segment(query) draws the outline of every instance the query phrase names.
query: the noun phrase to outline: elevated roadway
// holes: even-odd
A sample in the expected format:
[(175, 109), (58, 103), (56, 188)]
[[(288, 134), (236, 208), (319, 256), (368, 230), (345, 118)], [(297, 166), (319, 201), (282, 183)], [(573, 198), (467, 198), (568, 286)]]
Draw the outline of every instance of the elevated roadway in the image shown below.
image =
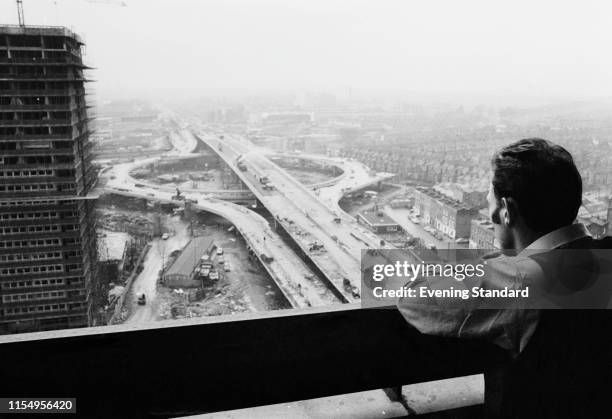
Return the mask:
[[(360, 297), (351, 288), (344, 286), (347, 280), (359, 290), (361, 281), (360, 266), (361, 250), (365, 248), (380, 248), (380, 239), (357, 224), (354, 219), (346, 214), (335, 211), (317, 197), (315, 193), (266, 157), (265, 151), (255, 146), (243, 137), (225, 134), (222, 140), (216, 135), (199, 132), (199, 137), (226, 162), (288, 232), (305, 253), (323, 273), (347, 302), (356, 301)], [(274, 188), (266, 191), (260, 181), (262, 176), (267, 177)], [(247, 171), (238, 170), (236, 163), (237, 158), (246, 164)], [(313, 244), (323, 246), (322, 250), (313, 249)]]
[[(236, 204), (212, 198), (203, 193), (189, 193), (187, 198), (198, 201), (192, 204), (192, 210), (204, 210), (218, 215), (229, 220), (241, 234), (247, 243), (248, 248), (252, 250), (288, 301), (294, 307), (324, 306), (339, 302), (335, 296), (304, 262), (284, 243), (282, 238), (271, 228), (267, 220), (254, 212)], [(134, 181), (120, 175), (129, 172), (132, 163), (115, 166), (105, 172), (104, 191), (125, 196), (139, 198), (155, 202), (172, 203), (176, 205), (185, 205), (184, 201), (172, 200), (173, 192), (149, 187), (136, 187)], [(275, 257), (271, 262), (263, 255)]]
[[(108, 166), (104, 170), (105, 177), (113, 181), (114, 185), (120, 187), (121, 183), (128, 186), (135, 185), (143, 185), (141, 187), (147, 189), (152, 189), (169, 192), (176, 192), (176, 186), (159, 185), (142, 179), (136, 179), (131, 176), (130, 172), (139, 167), (145, 166), (169, 158), (178, 160), (185, 159), (190, 159), (198, 156), (198, 154), (178, 154), (176, 155), (165, 155), (136, 160), (132, 162), (117, 164), (113, 166)], [(191, 192), (205, 195), (212, 198), (236, 202), (242, 202), (254, 199), (254, 195), (248, 190), (205, 190), (190, 188), (181, 188), (181, 192)]]
[[(172, 192), (176, 191), (176, 186), (160, 185), (144, 179), (136, 179), (131, 176), (130, 172), (140, 167), (164, 160), (173, 160), (190, 159), (202, 155), (195, 153), (178, 153), (175, 151), (163, 155), (145, 158), (126, 163), (122, 163), (111, 166), (106, 166), (104, 171), (113, 170), (110, 176), (114, 176), (124, 180), (130, 184), (144, 185), (145, 187)], [(243, 203), (255, 199), (255, 195), (248, 189), (243, 190), (239, 189), (230, 190), (226, 189), (212, 189), (192, 188), (180, 187), (181, 192), (205, 194), (209, 197), (239, 203)], [(339, 188), (328, 189), (340, 183), (346, 184), (348, 179), (345, 179), (345, 172), (341, 175), (332, 179), (307, 186), (312, 189), (318, 189), (325, 188), (326, 194)], [(275, 154), (276, 157), (296, 158), (296, 156), (281, 154)], [(328, 162), (339, 166), (343, 165), (341, 161), (331, 160)], [(311, 160), (317, 160), (315, 156), (305, 156), (304, 159)], [(371, 180), (372, 184), (378, 182), (378, 180)], [(339, 208), (336, 201), (335, 207)], [(320, 156), (318, 160), (322, 160)]]

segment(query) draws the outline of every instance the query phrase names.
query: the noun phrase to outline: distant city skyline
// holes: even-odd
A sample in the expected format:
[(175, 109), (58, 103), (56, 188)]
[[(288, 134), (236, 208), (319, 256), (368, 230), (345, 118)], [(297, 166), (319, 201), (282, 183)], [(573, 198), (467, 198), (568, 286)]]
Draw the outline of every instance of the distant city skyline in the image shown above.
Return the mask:
[[(98, 82), (93, 85), (99, 99), (143, 97), (158, 100), (196, 97), (213, 93), (252, 92), (335, 91), (350, 88), (364, 91), (403, 92), (416, 98), (497, 104), (506, 101), (517, 104), (557, 100), (593, 99), (612, 96), (612, 59), (606, 52), (612, 40), (612, 28), (606, 23), (612, 6), (604, 1), (558, 2), (515, 2), (504, 4), (487, 1), (345, 1), (213, 0), (209, 1), (127, 0), (127, 7), (100, 0), (24, 0), (26, 25), (65, 25), (83, 36), (87, 44), (87, 63), (96, 68), (90, 75)], [(16, 8), (13, 0), (0, 3), (1, 23), (17, 24)]]

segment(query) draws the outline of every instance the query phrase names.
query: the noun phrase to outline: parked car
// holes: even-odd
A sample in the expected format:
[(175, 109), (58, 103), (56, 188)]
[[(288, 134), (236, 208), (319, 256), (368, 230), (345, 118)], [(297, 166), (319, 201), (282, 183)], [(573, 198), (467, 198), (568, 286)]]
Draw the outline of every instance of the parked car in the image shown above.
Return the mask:
[(223, 255), (223, 249), (222, 247), (218, 247), (216, 251), (216, 254), (219, 255)]
[(220, 264), (224, 264), (225, 262), (224, 257), (223, 255), (219, 255), (217, 258), (217, 263)]
[(146, 303), (146, 297), (144, 293), (140, 294), (138, 297), (137, 303), (138, 301), (138, 305), (145, 305)]
[(169, 237), (168, 233), (163, 233), (161, 237), (162, 239), (163, 240), (167, 240)]
[(229, 272), (231, 271), (230, 262), (228, 261), (226, 261), (224, 265), (224, 270), (225, 272)]

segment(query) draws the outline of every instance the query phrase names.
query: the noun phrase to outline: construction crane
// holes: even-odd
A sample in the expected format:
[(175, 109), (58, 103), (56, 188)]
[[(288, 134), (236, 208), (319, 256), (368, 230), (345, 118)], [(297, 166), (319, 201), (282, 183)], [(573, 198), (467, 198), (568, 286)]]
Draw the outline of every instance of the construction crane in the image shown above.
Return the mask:
[(127, 6), (126, 2), (118, 0), (83, 0), (90, 3), (108, 4), (111, 5), (117, 5), (122, 7), (126, 7)]
[[(19, 26), (21, 27), (25, 27), (25, 20), (23, 6), (23, 0), (16, 0), (17, 9)], [(123, 7), (127, 6), (126, 2), (119, 0), (83, 0), (89, 3), (97, 3), (102, 4), (117, 5)], [(56, 4), (58, 2), (54, 1)]]
[(17, 6), (18, 16), (19, 26), (21, 27), (25, 27), (25, 22), (23, 9), (23, 5), (22, 0), (16, 0)]

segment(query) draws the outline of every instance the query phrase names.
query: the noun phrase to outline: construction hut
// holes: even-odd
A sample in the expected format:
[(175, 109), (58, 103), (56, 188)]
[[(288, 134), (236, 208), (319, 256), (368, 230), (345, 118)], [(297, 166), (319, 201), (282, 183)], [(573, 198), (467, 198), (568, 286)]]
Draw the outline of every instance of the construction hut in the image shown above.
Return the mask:
[(166, 271), (163, 275), (163, 281), (164, 285), (174, 288), (196, 287), (201, 284), (200, 280), (197, 278), (196, 269), (202, 256), (206, 254), (210, 255), (215, 246), (212, 238), (202, 236), (193, 238), (183, 249), (180, 254)]

